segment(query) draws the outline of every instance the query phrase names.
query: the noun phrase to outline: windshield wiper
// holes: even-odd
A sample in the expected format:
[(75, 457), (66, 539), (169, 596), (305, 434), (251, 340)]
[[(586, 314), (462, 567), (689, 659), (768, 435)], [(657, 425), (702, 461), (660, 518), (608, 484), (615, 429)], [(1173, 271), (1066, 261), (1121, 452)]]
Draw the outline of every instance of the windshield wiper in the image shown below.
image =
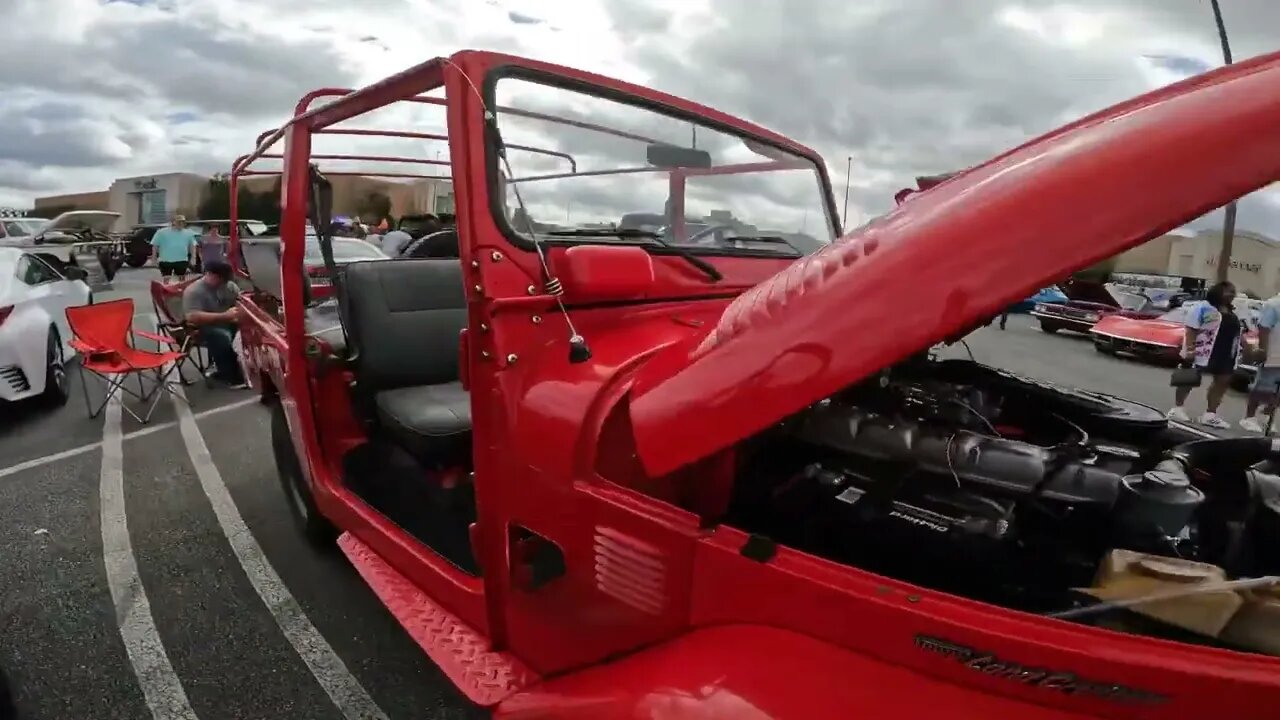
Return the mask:
[(732, 239), (747, 242), (754, 242), (776, 244), (782, 244), (793, 250), (800, 255), (805, 254), (797, 246), (783, 236), (771, 235), (743, 235), (736, 236)]
[(646, 230), (627, 228), (577, 228), (579, 229), (550, 231), (543, 234), (558, 237), (600, 237), (639, 238), (649, 240), (671, 251), (705, 274), (712, 282), (717, 282), (723, 279), (722, 273), (711, 264), (684, 250), (665, 241), (659, 234)]

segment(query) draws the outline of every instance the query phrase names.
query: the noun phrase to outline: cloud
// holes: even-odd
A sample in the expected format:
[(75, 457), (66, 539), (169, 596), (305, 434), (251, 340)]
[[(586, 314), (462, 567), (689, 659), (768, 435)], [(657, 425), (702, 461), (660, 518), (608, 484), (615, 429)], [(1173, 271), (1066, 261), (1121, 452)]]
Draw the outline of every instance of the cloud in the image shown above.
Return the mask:
[[(1222, 55), (1209, 5), (1199, 0), (1010, 0), (1004, 4), (947, 0), (582, 0), (571, 3), (499, 0), (463, 4), (444, 0), (132, 0), (10, 0), (0, 3), (0, 26), (24, 28), (9, 38), (0, 72), (0, 203), (27, 202), (40, 192), (100, 190), (114, 177), (178, 170), (209, 172), (226, 169), (233, 157), (247, 151), (258, 132), (285, 119), (297, 97), (311, 88), (368, 83), (436, 55), (471, 46), (522, 54), (656, 87), (752, 120), (815, 147), (828, 160), (841, 206), (848, 180), (850, 226), (891, 208), (893, 193), (917, 176), (968, 166), (1084, 113), (1218, 64)], [(1264, 0), (1234, 0), (1223, 7), (1237, 60), (1276, 49), (1280, 3)], [(328, 136), (317, 148), (361, 154), (391, 151), (434, 159), (444, 145)], [(605, 138), (538, 130), (538, 141), (577, 143), (573, 151), (598, 163), (615, 162), (629, 150)], [(1240, 226), (1280, 234), (1280, 204), (1262, 193), (1241, 202)], [(389, 112), (360, 122), (443, 130), (443, 114)], [(580, 208), (617, 209), (603, 183), (577, 201)], [(767, 192), (767, 206), (781, 213), (800, 191), (780, 184)], [(524, 154), (522, 169), (545, 172), (562, 161)], [(633, 194), (636, 210), (659, 197), (656, 189)], [(724, 185), (741, 191), (742, 177)], [(546, 95), (527, 101), (541, 108)]]

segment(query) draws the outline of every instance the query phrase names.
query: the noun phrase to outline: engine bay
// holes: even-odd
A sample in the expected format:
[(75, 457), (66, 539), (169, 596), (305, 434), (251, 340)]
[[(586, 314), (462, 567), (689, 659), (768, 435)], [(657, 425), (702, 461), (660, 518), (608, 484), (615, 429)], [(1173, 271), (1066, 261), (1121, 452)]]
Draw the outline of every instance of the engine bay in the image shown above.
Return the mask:
[[(1266, 578), (1280, 574), (1280, 446), (1267, 438), (1210, 439), (1168, 422), (1159, 411), (1120, 398), (1052, 385), (966, 360), (935, 360), (922, 354), (804, 410), (742, 448), (729, 524), (812, 554), (927, 587), (1024, 611), (1061, 616), (1141, 633), (1280, 655), (1280, 595)], [(1243, 632), (1227, 627), (1251, 603), (1262, 603), (1264, 622)], [(1170, 599), (1129, 602), (1145, 593), (1188, 593), (1191, 610)], [(1211, 620), (1203, 612), (1207, 596), (1225, 598)], [(1241, 593), (1215, 587), (1243, 579), (1253, 590)], [(1188, 592), (1188, 584), (1209, 583)]]

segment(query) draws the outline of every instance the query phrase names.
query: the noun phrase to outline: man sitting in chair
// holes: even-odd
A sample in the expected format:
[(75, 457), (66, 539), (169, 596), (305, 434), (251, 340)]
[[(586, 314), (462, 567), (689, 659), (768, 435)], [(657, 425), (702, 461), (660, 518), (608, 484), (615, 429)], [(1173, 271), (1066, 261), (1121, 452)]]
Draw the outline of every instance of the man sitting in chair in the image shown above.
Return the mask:
[(233, 388), (245, 388), (246, 384), (233, 345), (238, 326), (239, 311), (235, 304), (241, 292), (232, 279), (232, 269), (226, 262), (216, 261), (205, 264), (204, 275), (189, 285), (183, 293), (183, 312), (185, 321), (199, 328), (201, 342), (207, 349), (214, 366), (212, 377)]

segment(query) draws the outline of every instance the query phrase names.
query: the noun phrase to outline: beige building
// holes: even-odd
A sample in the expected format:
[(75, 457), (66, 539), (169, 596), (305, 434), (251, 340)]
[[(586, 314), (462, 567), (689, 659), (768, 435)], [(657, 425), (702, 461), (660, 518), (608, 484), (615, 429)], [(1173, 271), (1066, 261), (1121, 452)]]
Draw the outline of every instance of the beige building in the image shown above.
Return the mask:
[[(107, 210), (121, 214), (114, 231), (122, 232), (135, 225), (166, 222), (177, 213), (194, 218), (209, 189), (209, 177), (190, 173), (167, 173), (158, 175), (116, 179), (107, 191), (79, 193), (37, 198), (34, 215), (44, 217), (71, 210)], [(429, 179), (402, 182), (365, 176), (334, 176), (334, 214), (353, 216), (370, 193), (379, 192), (390, 198), (393, 216), (421, 212), (454, 213), (454, 196), (450, 181)], [(270, 191), (276, 180), (275, 176), (252, 176), (242, 182), (256, 192)]]
[[(1217, 276), (1217, 263), (1222, 241), (1221, 232), (1214, 230), (1204, 230), (1192, 235), (1164, 235), (1123, 253), (1118, 258), (1115, 271), (1165, 274), (1203, 278), (1212, 282)], [(1237, 230), (1233, 238), (1231, 266), (1227, 277), (1239, 289), (1258, 297), (1266, 298), (1280, 293), (1280, 242), (1254, 232)]]
[(109, 210), (109, 193), (105, 191), (75, 193), (39, 198), (35, 200), (33, 216), (50, 218), (63, 212), (79, 210)]

